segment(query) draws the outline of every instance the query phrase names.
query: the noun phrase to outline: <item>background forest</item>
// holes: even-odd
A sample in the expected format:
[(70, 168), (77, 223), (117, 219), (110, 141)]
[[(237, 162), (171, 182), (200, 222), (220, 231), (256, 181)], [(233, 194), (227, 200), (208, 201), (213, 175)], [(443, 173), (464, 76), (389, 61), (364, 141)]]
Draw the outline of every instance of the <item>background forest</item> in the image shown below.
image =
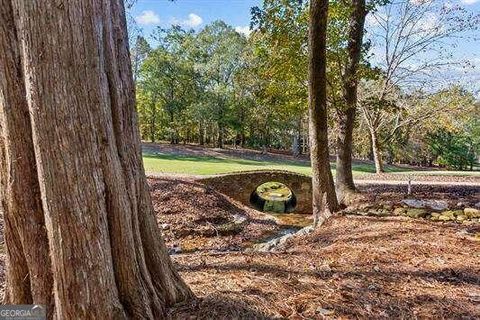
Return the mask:
[[(173, 144), (192, 143), (220, 148), (227, 145), (298, 154), (308, 154), (308, 75), (307, 68), (308, 2), (295, 0), (265, 0), (261, 6), (252, 8), (251, 29), (242, 33), (222, 21), (216, 21), (197, 31), (176, 26), (166, 29), (158, 27), (152, 34), (145, 35), (130, 18), (130, 40), (142, 139), (151, 142), (167, 141)], [(463, 170), (473, 170), (478, 160), (480, 148), (480, 107), (477, 88), (459, 85), (458, 76), (452, 76), (450, 70), (464, 70), (472, 67), (471, 62), (453, 59), (451, 52), (456, 41), (466, 41), (470, 33), (478, 28), (479, 17), (456, 6), (448, 6), (440, 1), (428, 1), (418, 4), (411, 1), (369, 1), (360, 65), (357, 114), (354, 120), (353, 157), (376, 160), (377, 172), (383, 171), (383, 162), (429, 166), (436, 165)], [(339, 129), (345, 108), (345, 76), (348, 63), (347, 47), (350, 7), (343, 1), (330, 1), (329, 22), (327, 38), (329, 122), (330, 151), (335, 154)]]

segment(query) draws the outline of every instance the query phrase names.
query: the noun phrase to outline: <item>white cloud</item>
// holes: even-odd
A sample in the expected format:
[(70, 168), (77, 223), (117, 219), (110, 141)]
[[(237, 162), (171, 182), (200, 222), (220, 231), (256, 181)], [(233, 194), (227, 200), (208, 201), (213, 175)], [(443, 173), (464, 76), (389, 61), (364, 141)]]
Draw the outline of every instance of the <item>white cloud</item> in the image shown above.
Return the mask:
[(235, 31), (241, 34), (243, 34), (248, 37), (251, 33), (253, 31), (251, 31), (249, 26), (237, 26), (236, 28), (235, 26)]
[(135, 18), (136, 22), (142, 25), (152, 25), (159, 24), (160, 22), (160, 18), (154, 11), (150, 10), (145, 10), (147, 11), (143, 11), (141, 15), (140, 15)]
[(461, 2), (464, 4), (469, 5), (474, 4), (480, 1), (478, 0), (462, 0)]
[(188, 15), (188, 19), (180, 20), (182, 19), (173, 18), (171, 19), (171, 23), (175, 25), (177, 25), (185, 27), (192, 27), (190, 28), (196, 27), (202, 24), (203, 23), (203, 19), (199, 16), (197, 14), (191, 13)]

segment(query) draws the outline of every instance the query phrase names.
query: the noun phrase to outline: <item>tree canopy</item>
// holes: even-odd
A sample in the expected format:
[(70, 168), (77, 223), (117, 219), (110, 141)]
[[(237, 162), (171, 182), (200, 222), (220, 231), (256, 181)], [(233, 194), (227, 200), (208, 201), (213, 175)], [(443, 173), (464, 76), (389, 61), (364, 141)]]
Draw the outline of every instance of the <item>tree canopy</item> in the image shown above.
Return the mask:
[[(168, 141), (172, 143), (198, 143), (222, 148), (225, 144), (262, 149), (280, 149), (298, 155), (309, 151), (307, 112), (308, 100), (308, 1), (286, 0), (264, 0), (261, 5), (252, 9), (251, 32), (247, 37), (222, 21), (215, 21), (196, 31), (174, 26), (168, 29), (157, 28), (151, 36), (136, 34), (132, 56), (137, 85), (137, 97), (142, 139), (152, 141)], [(377, 159), (380, 172), (384, 163), (434, 164), (451, 167), (429, 145), (432, 136), (439, 130), (476, 135), (476, 130), (468, 131), (469, 125), (449, 123), (449, 115), (473, 115), (478, 116), (478, 112), (472, 112), (475, 101), (474, 92), (462, 87), (455, 81), (444, 81), (448, 66), (466, 66), (464, 61), (454, 59), (450, 43), (478, 27), (478, 17), (456, 6), (448, 8), (433, 2), (416, 3), (397, 1), (366, 1), (364, 12), (366, 16), (365, 33), (354, 78), (358, 83), (358, 100), (353, 105), (359, 114), (353, 118), (353, 157)], [(352, 20), (354, 7), (347, 1), (329, 1), (327, 36), (327, 87), (330, 153), (337, 153), (343, 146), (336, 141), (343, 135), (342, 117), (348, 108), (348, 71), (350, 60)], [(477, 156), (478, 148), (474, 143), (469, 152)], [(434, 14), (439, 17), (428, 23), (428, 18)], [(419, 160), (413, 155), (421, 155)]]

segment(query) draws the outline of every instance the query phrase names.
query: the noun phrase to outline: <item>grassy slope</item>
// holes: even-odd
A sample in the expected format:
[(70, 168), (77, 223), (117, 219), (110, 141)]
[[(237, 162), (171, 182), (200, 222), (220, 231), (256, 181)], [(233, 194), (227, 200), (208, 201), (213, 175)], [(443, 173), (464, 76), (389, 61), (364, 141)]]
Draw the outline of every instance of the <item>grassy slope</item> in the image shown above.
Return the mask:
[[(257, 160), (245, 159), (238, 157), (220, 157), (197, 155), (157, 154), (144, 153), (143, 157), (146, 171), (150, 173), (177, 173), (182, 174), (205, 175), (226, 173), (242, 171), (275, 169), (284, 170), (310, 175), (311, 171), (309, 164), (303, 161), (295, 161), (289, 160), (279, 161)], [(413, 171), (412, 169), (386, 165), (385, 170), (389, 173), (393, 173), (414, 175), (418, 174), (423, 175), (448, 176), (471, 176), (480, 177), (480, 171), (441, 171), (437, 170), (427, 171), (423, 170)], [(358, 162), (353, 164), (353, 172), (354, 176), (358, 176), (376, 172), (373, 163)], [(333, 173), (335, 173), (335, 163), (331, 164)]]
[[(226, 158), (203, 156), (192, 156), (168, 154), (155, 155), (149, 154), (144, 154), (144, 161), (146, 172), (160, 172), (188, 174), (205, 175), (243, 171), (254, 170), (263, 170), (272, 169), (287, 170), (309, 175), (311, 172), (310, 166), (304, 162), (286, 161), (265, 161), (251, 160), (239, 158)], [(372, 164), (358, 163), (353, 165), (354, 175), (369, 173), (374, 173), (375, 169)], [(400, 168), (391, 166), (387, 166), (387, 172), (401, 172), (407, 170)], [(332, 170), (335, 170), (333, 163)]]

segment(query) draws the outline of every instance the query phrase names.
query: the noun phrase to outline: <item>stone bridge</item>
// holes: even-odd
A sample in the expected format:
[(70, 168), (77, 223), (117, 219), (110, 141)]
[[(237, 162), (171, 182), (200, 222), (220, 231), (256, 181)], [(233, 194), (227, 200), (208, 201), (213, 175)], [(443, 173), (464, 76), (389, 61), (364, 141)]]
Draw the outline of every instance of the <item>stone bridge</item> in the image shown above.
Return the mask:
[(250, 171), (226, 174), (218, 175), (197, 179), (197, 181), (202, 183), (248, 206), (251, 206), (250, 201), (251, 194), (255, 191), (257, 187), (264, 183), (272, 181), (282, 183), (288, 187), (294, 194), (297, 200), (297, 204), (294, 213), (312, 214), (312, 184), (311, 177), (287, 171), (275, 170), (268, 171)]

